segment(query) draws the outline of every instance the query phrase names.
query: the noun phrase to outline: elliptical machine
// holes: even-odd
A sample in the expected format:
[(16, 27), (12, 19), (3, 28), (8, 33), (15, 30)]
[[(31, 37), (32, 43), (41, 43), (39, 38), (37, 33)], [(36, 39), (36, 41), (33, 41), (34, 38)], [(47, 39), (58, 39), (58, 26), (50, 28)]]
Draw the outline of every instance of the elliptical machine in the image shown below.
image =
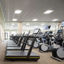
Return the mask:
[[(56, 49), (53, 49), (52, 52), (52, 58), (56, 60), (60, 61), (64, 60), (64, 38), (63, 33), (63, 29), (60, 31), (62, 31), (62, 35), (63, 41), (61, 41), (60, 47)], [(62, 28), (63, 28), (63, 27), (62, 26)], [(62, 44), (62, 45), (61, 46), (61, 44)]]
[[(34, 35), (35, 37), (35, 35), (39, 36), (39, 37), (43, 35), (43, 34), (39, 28), (36, 28), (33, 33), (32, 35)], [(38, 48), (39, 46), (40, 40), (41, 42), (40, 38), (36, 38), (35, 42), (33, 46), (34, 48)], [(32, 40), (33, 39), (29, 39), (28, 41), (28, 45), (31, 46)]]
[(54, 36), (52, 35), (52, 31), (48, 31), (50, 32), (46, 32), (43, 39), (43, 43), (40, 44), (39, 49), (40, 52), (47, 52), (52, 50), (53, 48), (53, 46), (52, 46), (54, 43)]

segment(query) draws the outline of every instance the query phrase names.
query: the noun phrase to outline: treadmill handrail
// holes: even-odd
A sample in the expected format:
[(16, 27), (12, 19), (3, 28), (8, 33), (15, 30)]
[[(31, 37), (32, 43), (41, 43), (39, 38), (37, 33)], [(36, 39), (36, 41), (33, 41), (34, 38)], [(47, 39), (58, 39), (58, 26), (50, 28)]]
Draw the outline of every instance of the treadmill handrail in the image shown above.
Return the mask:
[(32, 43), (28, 52), (27, 57), (29, 57), (32, 51), (34, 43), (35, 43), (36, 38), (33, 38), (33, 39)]
[(30, 55), (32, 51), (33, 46), (35, 42), (36, 38), (40, 38), (38, 36), (34, 36), (30, 35), (31, 36), (25, 36), (23, 37), (27, 39), (24, 39), (24, 42), (21, 48), (22, 51), (24, 51), (28, 40), (29, 38), (33, 38), (33, 40), (28, 52), (27, 57), (30, 57)]

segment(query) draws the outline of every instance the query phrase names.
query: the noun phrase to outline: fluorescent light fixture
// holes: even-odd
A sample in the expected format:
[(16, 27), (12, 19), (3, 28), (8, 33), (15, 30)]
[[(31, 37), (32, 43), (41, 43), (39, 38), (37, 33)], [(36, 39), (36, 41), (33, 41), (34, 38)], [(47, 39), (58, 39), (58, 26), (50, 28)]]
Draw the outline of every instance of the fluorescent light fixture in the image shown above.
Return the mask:
[(44, 25), (46, 24), (42, 24), (40, 25)]
[(31, 25), (28, 23), (26, 23), (26, 25)]
[(47, 10), (43, 13), (46, 14), (50, 14), (55, 10)]
[(34, 19), (31, 21), (38, 21), (38, 19)]
[(51, 21), (58, 21), (58, 19), (54, 19)]
[(15, 24), (12, 24), (13, 27)]
[(22, 11), (23, 10), (15, 10), (15, 14), (20, 14)]
[(12, 20), (12, 21), (16, 21), (19, 20), (15, 18), (13, 19)]

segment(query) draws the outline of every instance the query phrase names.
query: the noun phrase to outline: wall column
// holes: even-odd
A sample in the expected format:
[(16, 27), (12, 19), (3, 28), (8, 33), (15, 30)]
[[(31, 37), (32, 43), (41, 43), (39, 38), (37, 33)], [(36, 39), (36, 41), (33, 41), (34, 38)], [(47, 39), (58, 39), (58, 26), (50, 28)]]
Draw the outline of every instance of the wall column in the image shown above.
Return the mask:
[(22, 22), (19, 22), (18, 25), (18, 34), (21, 34), (22, 32)]
[(58, 29), (62, 28), (61, 27), (61, 22), (59, 22), (58, 25)]

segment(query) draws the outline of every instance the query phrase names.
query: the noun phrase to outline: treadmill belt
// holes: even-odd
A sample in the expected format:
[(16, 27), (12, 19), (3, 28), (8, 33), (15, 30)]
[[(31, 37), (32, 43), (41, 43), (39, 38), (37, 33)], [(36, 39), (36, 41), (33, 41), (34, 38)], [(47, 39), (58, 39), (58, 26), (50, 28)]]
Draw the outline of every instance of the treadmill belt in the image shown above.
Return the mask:
[(10, 49), (8, 50), (13, 49), (21, 49), (21, 47), (7, 47), (7, 50)]
[(17, 45), (13, 40), (9, 40), (8, 42), (7, 40), (7, 46), (17, 46)]
[(16, 43), (12, 40), (8, 40), (7, 43), (7, 44), (11, 44)]
[[(25, 52), (21, 51), (7, 51), (6, 54), (7, 52), (6, 56), (27, 56), (28, 51), (23, 51)], [(32, 52), (30, 56), (38, 56), (36, 53)]]
[[(14, 50), (12, 51), (17, 50), (15, 51), (21, 50), (21, 47), (7, 47), (6, 50)], [(29, 48), (24, 49), (27, 50), (29, 50)]]
[(18, 45), (14, 44), (16, 45), (11, 44), (12, 45), (6, 45), (9, 47), (13, 47)]

